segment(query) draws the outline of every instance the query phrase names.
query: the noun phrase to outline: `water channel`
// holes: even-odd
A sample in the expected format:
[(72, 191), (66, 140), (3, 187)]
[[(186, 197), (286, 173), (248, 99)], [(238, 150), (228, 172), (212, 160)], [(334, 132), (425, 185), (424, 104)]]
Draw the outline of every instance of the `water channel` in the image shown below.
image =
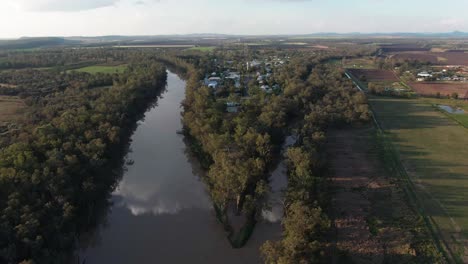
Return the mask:
[(251, 238), (243, 249), (232, 249), (222, 228), (215, 216), (211, 201), (204, 184), (200, 179), (197, 163), (188, 152), (182, 136), (175, 132), (181, 129), (180, 103), (185, 98), (185, 82), (174, 73), (168, 72), (168, 81), (166, 89), (152, 108), (147, 111), (143, 120), (139, 121), (137, 129), (133, 135), (127, 159), (131, 161), (120, 183), (112, 195), (112, 205), (102, 226), (92, 234), (85, 246), (81, 245), (78, 253), (81, 263), (92, 264), (111, 263), (115, 264), (144, 263), (260, 263), (259, 247), (268, 239), (278, 239), (282, 230), (276, 216), (273, 223), (265, 221), (258, 223)]

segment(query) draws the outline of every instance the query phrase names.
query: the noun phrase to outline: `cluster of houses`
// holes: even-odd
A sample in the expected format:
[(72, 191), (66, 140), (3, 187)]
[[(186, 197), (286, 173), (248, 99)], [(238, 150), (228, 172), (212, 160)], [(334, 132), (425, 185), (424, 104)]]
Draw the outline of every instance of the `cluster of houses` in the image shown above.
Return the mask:
[(439, 72), (433, 72), (423, 71), (418, 73), (417, 76), (417, 81), (421, 82), (424, 81), (435, 81), (433, 80), (440, 81), (452, 81), (465, 82), (468, 80), (466, 77), (457, 75), (450, 75), (446, 68)]
[(216, 90), (217, 89), (221, 87), (226, 81), (227, 80), (231, 80), (234, 82), (234, 86), (237, 88), (241, 88), (241, 78), (240, 73), (227, 70), (227, 71), (224, 72), (218, 75), (218, 73), (214, 72), (209, 76), (205, 77), (204, 84), (209, 87)]
[(257, 75), (257, 79), (256, 79), (261, 89), (268, 93), (270, 93), (272, 92), (274, 88), (269, 86), (267, 82), (268, 80), (272, 75), (271, 69), (270, 71), (267, 71), (267, 73), (263, 75), (258, 72), (257, 71), (256, 77)]
[[(276, 84), (272, 85), (273, 69), (277, 67), (280, 67), (285, 64), (288, 58), (279, 58), (275, 56), (261, 61), (259, 60), (254, 60), (247, 62), (246, 61), (247, 71), (251, 73), (244, 76), (244, 82), (255, 79), (260, 88), (267, 93), (271, 93), (275, 90), (280, 89), (280, 85)], [(241, 74), (233, 69), (229, 69), (221, 72), (215, 72), (208, 74), (203, 81), (204, 85), (212, 89), (216, 92), (222, 88), (226, 87), (228, 83), (239, 89), (243, 87), (242, 82)], [(226, 101), (226, 111), (229, 113), (236, 113), (239, 111), (241, 104), (236, 102)], [(232, 60), (227, 62), (227, 64), (233, 64)]]
[[(286, 62), (288, 58), (287, 57), (283, 59), (276, 56), (266, 59), (262, 62), (256, 60), (250, 61), (252, 62), (247, 62), (247, 69), (256, 71), (256, 80), (260, 88), (267, 93), (272, 93), (274, 90), (282, 88), (277, 84), (270, 86), (269, 83), (271, 83), (271, 78), (273, 75), (273, 69), (283, 66)], [(264, 71), (264, 74), (260, 73)]]
[[(204, 81), (203, 81), (206, 86), (214, 90), (215, 92), (221, 88), (225, 86), (226, 82), (232, 81), (232, 82), (236, 88), (242, 88), (241, 81), (241, 76), (239, 72), (231, 71), (232, 70), (227, 70), (219, 74), (216, 72), (211, 73), (210, 75), (205, 77)], [(237, 113), (240, 107), (240, 103), (228, 101), (226, 104), (226, 111), (229, 113)]]
[(289, 57), (281, 58), (276, 57), (278, 56), (273, 56), (269, 58), (264, 60), (263, 62), (258, 60), (253, 60), (246, 63), (247, 70), (257, 69), (263, 65), (264, 63), (266, 71), (267, 70), (270, 69), (270, 70), (275, 67), (280, 67), (285, 64)]

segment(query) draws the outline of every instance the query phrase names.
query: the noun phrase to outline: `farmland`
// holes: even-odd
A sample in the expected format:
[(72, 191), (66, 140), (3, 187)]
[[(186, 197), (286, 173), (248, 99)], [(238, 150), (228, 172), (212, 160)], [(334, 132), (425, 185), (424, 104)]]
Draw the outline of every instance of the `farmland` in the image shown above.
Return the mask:
[[(395, 74), (391, 71), (386, 70), (370, 69), (347, 69), (347, 73), (360, 88), (370, 91), (373, 93), (378, 89), (381, 92), (387, 89), (391, 89), (393, 91), (407, 91), (406, 87), (401, 83)], [(379, 86), (381, 88), (375, 88)]]
[(201, 46), (197, 47), (192, 47), (187, 50), (198, 51), (205, 52), (209, 52), (213, 51), (216, 47), (212, 46)]
[[(437, 110), (443, 113), (447, 116), (453, 119), (458, 122), (462, 125), (468, 128), (468, 101), (449, 99), (424, 98), (423, 101), (434, 106), (436, 110)], [(444, 105), (449, 106), (455, 109), (463, 109), (465, 113), (461, 114), (452, 114), (442, 110), (436, 106), (439, 105)]]
[(429, 53), (399, 53), (391, 56), (394, 59), (398, 61), (411, 60), (417, 60), (423, 62), (429, 62), (435, 64), (439, 63), (438, 62), (437, 56), (430, 55)]
[(388, 138), (396, 148), (397, 159), (401, 161), (405, 173), (410, 179), (420, 207), (423, 211), (434, 224), (436, 232), (440, 234), (450, 254), (459, 258), (459, 262), (466, 252), (468, 229), (468, 199), (466, 190), (468, 183), (468, 130), (437, 110), (424, 99), (417, 99), (407, 100), (403, 99), (377, 98), (373, 97), (370, 101), (379, 122)]
[(85, 72), (93, 74), (100, 73), (106, 73), (110, 74), (114, 73), (123, 72), (126, 68), (128, 66), (124, 65), (112, 66), (101, 65), (103, 66), (97, 65), (95, 66), (90, 66), (82, 68), (76, 69), (74, 70), (80, 72)]
[(468, 128), (468, 112), (465, 112), (465, 114), (452, 114), (446, 113), (447, 115), (455, 120), (467, 128)]
[(395, 74), (391, 71), (386, 70), (370, 69), (349, 69), (348, 72), (349, 72), (355, 77), (365, 82), (397, 82), (399, 81)]
[(24, 103), (19, 98), (10, 96), (0, 96), (0, 126), (5, 124), (5, 122), (13, 121), (19, 117), (20, 115), (19, 110), (23, 108), (24, 107)]
[(374, 58), (372, 57), (363, 57), (361, 58), (353, 58), (335, 61), (335, 64), (341, 64), (343, 68), (350, 69), (375, 69), (375, 65)]
[(381, 45), (381, 47), (384, 52), (396, 52), (415, 51), (429, 51), (430, 49), (426, 47), (420, 46), (422, 45), (412, 44), (385, 44)]
[(391, 57), (399, 61), (408, 60), (417, 60), (423, 62), (429, 62), (433, 64), (440, 65), (468, 65), (468, 53), (458, 52), (400, 52), (402, 53), (395, 54)]
[[(331, 207), (333, 211), (333, 232), (336, 232), (336, 239), (333, 244), (334, 250), (339, 252), (332, 255), (335, 260), (331, 263), (413, 263), (417, 262), (428, 263), (435, 261), (430, 257), (438, 254), (431, 241), (430, 234), (422, 228), (423, 223), (419, 222), (417, 213), (411, 208), (407, 202), (404, 194), (396, 182), (391, 180), (380, 156), (380, 150), (375, 143), (375, 129), (371, 125), (360, 128), (350, 128), (330, 131), (327, 147), (330, 165), (331, 180), (334, 196)], [(421, 255), (422, 247), (426, 256)], [(414, 256), (416, 251), (419, 256)]]
[(143, 44), (139, 45), (127, 45), (113, 46), (116, 48), (190, 48), (195, 47), (195, 45), (187, 44), (188, 45), (184, 44)]
[(458, 96), (458, 98), (468, 99), (468, 83), (459, 83), (437, 82), (417, 82), (415, 83), (410, 83), (410, 85), (414, 91), (421, 95), (428, 96), (434, 96), (438, 95), (447, 97), (451, 97), (455, 92)]

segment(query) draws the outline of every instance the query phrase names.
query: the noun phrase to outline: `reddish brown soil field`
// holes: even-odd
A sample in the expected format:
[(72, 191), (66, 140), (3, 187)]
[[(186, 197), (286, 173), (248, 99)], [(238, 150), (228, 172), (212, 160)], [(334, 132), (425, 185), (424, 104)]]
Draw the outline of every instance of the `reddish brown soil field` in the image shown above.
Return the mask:
[(461, 53), (468, 52), (468, 50), (448, 50), (445, 52), (450, 52)]
[(403, 53), (394, 54), (393, 58), (400, 60), (417, 60), (423, 62), (429, 62), (433, 64), (446, 65), (468, 65), (468, 53), (458, 52), (443, 52), (439, 53), (435, 52), (407, 52)]
[(349, 72), (355, 77), (359, 79), (361, 76), (365, 76), (368, 82), (391, 81), (397, 82), (399, 80), (398, 79), (395, 74), (391, 71), (385, 70), (363, 69), (349, 69), (348, 72)]
[(384, 52), (393, 52), (412, 51), (429, 51), (429, 48), (426, 48), (419, 45), (407, 44), (394, 44), (392, 45), (382, 45), (381, 47)]
[(411, 83), (410, 85), (414, 91), (421, 95), (434, 96), (438, 93), (443, 96), (450, 96), (454, 93), (457, 93), (459, 96), (459, 98), (468, 99), (468, 83), (437, 83), (422, 82), (418, 83)]
[(437, 56), (432, 55), (427, 53), (400, 53), (395, 55), (391, 58), (393, 58), (399, 61), (410, 60), (416, 60), (422, 62), (429, 62), (433, 64), (438, 64), (438, 61)]
[(468, 65), (468, 53), (447, 52), (446, 52), (444, 53), (443, 53), (438, 56), (438, 53), (432, 53), (433, 55), (447, 59), (447, 61), (441, 61), (440, 64), (460, 65)]

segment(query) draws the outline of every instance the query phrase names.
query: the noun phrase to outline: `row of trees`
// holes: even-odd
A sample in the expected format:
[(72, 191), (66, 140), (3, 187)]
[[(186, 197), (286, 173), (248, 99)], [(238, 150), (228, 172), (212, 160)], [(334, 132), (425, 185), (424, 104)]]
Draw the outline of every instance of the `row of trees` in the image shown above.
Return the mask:
[[(25, 123), (10, 145), (0, 150), (0, 210), (2, 214), (0, 218), (0, 263), (18, 263), (25, 260), (31, 260), (37, 263), (66, 263), (68, 255), (73, 248), (78, 233), (92, 223), (94, 216), (99, 210), (98, 205), (107, 198), (119, 176), (116, 166), (122, 159), (126, 144), (136, 121), (158, 94), (165, 87), (166, 77), (165, 67), (146, 54), (134, 54), (133, 61), (123, 74), (102, 77), (111, 78), (113, 86), (101, 89), (93, 89), (94, 82), (97, 77), (85, 74), (78, 79), (65, 73), (55, 77), (64, 81), (65, 87), (44, 95), (36, 96), (31, 102)], [(34, 76), (45, 82), (41, 73), (33, 72)]]
[(267, 241), (261, 249), (266, 263), (320, 263), (323, 256), (323, 235), (330, 225), (328, 218), (320, 206), (325, 204), (326, 182), (324, 172), (326, 165), (326, 157), (323, 150), (326, 139), (326, 132), (329, 127), (368, 121), (370, 114), (365, 96), (354, 89), (352, 83), (345, 78), (341, 70), (318, 65), (305, 76), (300, 71), (302, 78), (294, 78), (297, 85), (289, 86), (285, 91), (285, 97), (290, 97), (299, 106), (300, 116), (298, 120), (298, 140), (295, 146), (288, 149), (286, 156), (288, 171), (288, 188), (286, 196), (285, 215), (283, 222), (283, 239), (279, 241)]

